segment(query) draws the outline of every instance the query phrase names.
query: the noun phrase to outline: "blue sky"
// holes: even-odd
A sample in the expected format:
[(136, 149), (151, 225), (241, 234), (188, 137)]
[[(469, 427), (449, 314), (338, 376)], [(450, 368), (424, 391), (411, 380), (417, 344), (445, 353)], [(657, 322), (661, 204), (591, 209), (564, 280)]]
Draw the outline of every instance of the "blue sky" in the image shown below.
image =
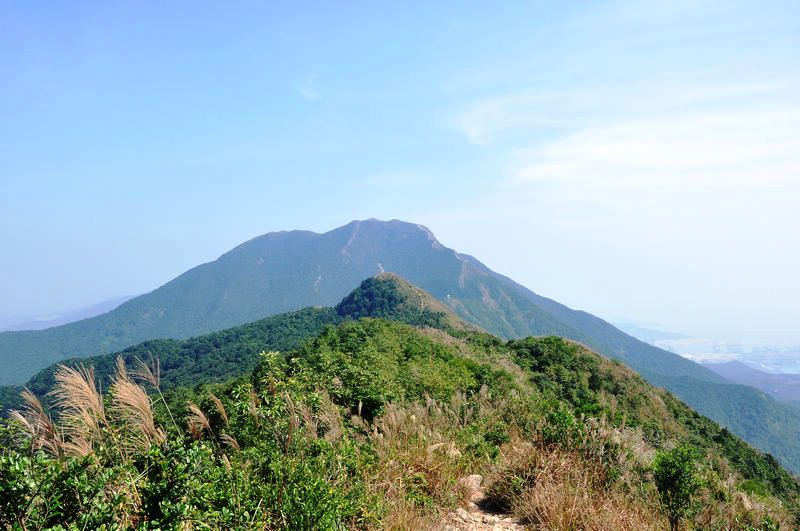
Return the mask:
[(607, 318), (628, 317), (695, 334), (753, 341), (800, 342), (800, 219), (800, 5), (795, 2), (505, 2), (502, 9), (490, 3), (236, 3), (85, 3), (5, 2), (0, 13), (0, 316), (52, 313), (122, 294), (144, 292), (260, 233), (292, 227), (325, 231), (359, 217), (398, 218), (427, 224), (444, 244), (474, 255), (540, 293)]

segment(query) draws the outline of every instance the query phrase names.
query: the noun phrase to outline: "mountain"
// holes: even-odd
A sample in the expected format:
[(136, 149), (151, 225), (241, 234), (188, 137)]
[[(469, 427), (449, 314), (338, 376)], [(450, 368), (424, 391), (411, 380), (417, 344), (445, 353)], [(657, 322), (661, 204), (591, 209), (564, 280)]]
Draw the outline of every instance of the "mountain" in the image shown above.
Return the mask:
[(121, 296), (110, 299), (88, 306), (64, 312), (58, 315), (15, 317), (0, 317), (0, 332), (7, 331), (41, 330), (97, 316), (115, 309), (123, 303), (133, 298), (133, 296)]
[[(600, 356), (577, 343), (553, 336), (505, 341), (464, 322), (425, 292), (395, 276), (384, 274), (368, 279), (333, 308), (308, 308), (182, 342), (167, 340), (159, 378), (139, 371), (132, 352), (147, 355), (155, 341), (122, 352), (123, 369), (109, 355), (76, 361), (91, 364), (108, 394), (104, 410), (90, 371), (60, 371), (41, 392), (57, 399), (51, 406), (63, 430), (42, 415), (42, 409), (27, 407), (3, 433), (4, 454), (0, 469), (0, 526), (15, 528), (206, 527), (232, 529), (452, 528), (465, 529), (463, 507), (469, 500), (468, 485), (486, 477), (485, 506), (508, 514), (505, 520), (485, 513), (478, 528), (536, 528), (663, 529), (682, 520), (692, 529), (779, 529), (796, 527), (800, 513), (800, 484), (771, 457), (759, 452), (619, 362)], [(209, 360), (234, 372), (225, 374), (192, 373), (194, 365)], [(678, 488), (685, 497), (679, 505), (667, 501)], [(281, 347), (284, 352), (258, 352)], [(31, 457), (31, 444), (41, 450)]]
[(800, 405), (800, 374), (778, 373), (770, 373), (759, 370), (737, 361), (715, 363), (707, 362), (703, 365), (729, 380), (741, 384), (757, 388), (768, 394), (777, 400)]
[[(464, 319), (506, 338), (553, 333), (581, 341), (599, 341), (623, 358), (642, 345), (601, 320), (582, 312), (575, 312), (551, 300), (539, 296), (503, 276), (494, 273), (476, 259), (444, 247), (426, 227), (403, 222), (357, 221), (323, 234), (306, 231), (276, 232), (257, 237), (231, 250), (213, 262), (197, 266), (150, 293), (132, 299), (106, 314), (47, 330), (0, 333), (0, 361), (6, 369), (0, 377), (0, 384), (19, 383), (50, 363), (69, 357), (80, 357), (118, 350), (148, 339), (163, 338), (181, 339), (249, 322), (268, 316), (311, 306), (331, 306), (343, 298), (364, 279), (385, 270), (396, 273), (430, 293)], [(710, 381), (724, 381), (713, 372), (654, 348), (646, 353), (657, 365), (668, 359), (669, 373), (686, 374)]]
[(486, 267), (475, 258), (445, 247), (424, 226), (398, 221), (355, 221), (323, 234), (307, 231), (273, 232), (245, 242), (214, 261), (192, 269), (150, 293), (127, 302), (107, 314), (43, 331), (0, 333), (0, 363), (4, 368), (0, 383), (18, 384), (55, 361), (115, 351), (152, 338), (182, 339), (311, 306), (331, 306), (341, 300), (364, 279), (384, 271), (396, 273), (433, 296), (462, 319), (504, 338), (556, 335), (577, 341), (608, 357), (621, 360), (654, 384), (671, 390), (684, 401), (763, 450), (774, 454), (793, 470), (800, 471), (800, 456), (793, 444), (800, 436), (800, 413), (771, 399), (760, 390), (732, 384), (708, 368), (635, 339), (591, 314), (575, 310), (541, 296)]

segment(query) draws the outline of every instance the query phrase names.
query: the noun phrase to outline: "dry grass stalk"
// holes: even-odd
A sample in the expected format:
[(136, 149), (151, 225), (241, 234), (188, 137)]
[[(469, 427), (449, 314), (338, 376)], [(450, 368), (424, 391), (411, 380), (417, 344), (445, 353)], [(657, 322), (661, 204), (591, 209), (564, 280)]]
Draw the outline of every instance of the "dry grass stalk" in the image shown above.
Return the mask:
[(302, 421), (302, 425), (305, 429), (306, 435), (312, 439), (317, 439), (319, 435), (320, 423), (319, 418), (314, 413), (313, 409), (305, 403), (301, 403), (298, 408), (298, 414)]
[(287, 413), (289, 417), (289, 423), (286, 435), (283, 441), (284, 453), (288, 454), (289, 449), (292, 443), (295, 431), (299, 426), (299, 420), (296, 411), (297, 409), (292, 399), (288, 393), (285, 393), (285, 399), (287, 406)]
[(240, 446), (237, 440), (232, 436), (226, 433), (220, 434), (220, 440), (227, 445), (233, 448), (237, 451), (240, 451)]
[(134, 362), (134, 367), (131, 373), (133, 377), (143, 382), (147, 383), (156, 389), (160, 389), (160, 367), (158, 358), (153, 358), (151, 353), (149, 363), (145, 363), (142, 359), (137, 356)]
[(213, 434), (208, 418), (198, 406), (192, 402), (188, 402), (188, 408), (190, 412), (187, 418), (187, 423), (189, 431), (194, 439), (200, 439), (204, 430), (210, 432), (208, 433)]
[(63, 442), (51, 418), (46, 412), (40, 401), (29, 389), (25, 388), (21, 394), (26, 406), (20, 411), (14, 410), (10, 412), (10, 418), (20, 423), (29, 439), (34, 450), (42, 449), (56, 457), (60, 457), (63, 452)]
[(776, 498), (765, 498), (753, 493), (749, 495), (736, 489), (737, 479), (729, 475), (724, 481), (717, 480), (708, 482), (710, 484), (719, 483), (715, 489), (708, 489), (701, 494), (701, 510), (694, 516), (692, 524), (696, 529), (761, 529), (766, 517), (770, 517), (777, 525), (777, 529), (792, 529), (794, 525), (794, 519)]
[[(452, 405), (445, 405), (429, 397), (424, 404), (410, 404), (403, 406), (391, 403), (385, 406), (383, 415), (374, 420), (371, 431), (367, 431), (370, 444), (375, 450), (377, 461), (374, 473), (368, 480), (369, 488), (385, 500), (388, 512), (380, 524), (387, 529), (433, 528), (440, 516), (432, 507), (453, 507), (465, 498), (457, 480), (466, 474), (475, 472), (471, 464), (461, 458), (461, 452), (453, 441), (460, 422), (458, 412), (460, 404), (458, 397)], [(421, 497), (432, 500), (434, 504), (426, 510), (410, 501)]]
[(344, 431), (344, 426), (341, 414), (339, 408), (335, 405), (327, 394), (323, 393), (323, 397), (321, 401), (319, 415), (318, 413), (320, 427), (324, 430), (324, 439), (331, 443), (339, 440), (343, 437)]
[(441, 516), (435, 513), (430, 513), (426, 514), (420, 511), (412, 502), (405, 499), (404, 495), (397, 493), (387, 493), (386, 497), (388, 508), (388, 512), (381, 521), (381, 528), (393, 531), (399, 531), (431, 529), (435, 529), (437, 521), (441, 519)]
[(260, 416), (258, 409), (259, 402), (259, 398), (255, 390), (251, 388), (248, 395), (248, 410), (251, 417), (254, 421), (256, 427), (261, 427)]
[(226, 410), (223, 403), (221, 401), (215, 394), (211, 393), (210, 398), (214, 404), (224, 423), (227, 428), (229, 425), (229, 418)]
[(515, 469), (514, 474), (525, 477), (527, 486), (521, 494), (513, 494), (508, 501), (513, 514), (522, 521), (536, 528), (549, 529), (569, 529), (604, 530), (608, 529), (633, 530), (664, 529), (664, 523), (656, 505), (633, 499), (629, 493), (603, 485), (601, 470), (586, 461), (577, 453), (555, 449), (546, 451), (533, 451), (528, 457), (528, 461)]
[(60, 365), (56, 371), (55, 376), (56, 384), (50, 394), (54, 399), (55, 406), (60, 409), (60, 424), (66, 436), (64, 446), (65, 452), (72, 455), (86, 455), (92, 451), (94, 443), (102, 438), (102, 428), (108, 426), (102, 395), (98, 391), (95, 381), (93, 368), (87, 368), (82, 365), (76, 368)]
[(111, 405), (115, 418), (120, 421), (125, 429), (124, 434), (124, 444), (141, 451), (148, 449), (153, 444), (162, 444), (165, 438), (164, 432), (156, 426), (151, 400), (143, 388), (129, 379), (124, 362), (121, 357), (117, 357), (117, 371), (112, 381), (111, 392), (112, 400)]

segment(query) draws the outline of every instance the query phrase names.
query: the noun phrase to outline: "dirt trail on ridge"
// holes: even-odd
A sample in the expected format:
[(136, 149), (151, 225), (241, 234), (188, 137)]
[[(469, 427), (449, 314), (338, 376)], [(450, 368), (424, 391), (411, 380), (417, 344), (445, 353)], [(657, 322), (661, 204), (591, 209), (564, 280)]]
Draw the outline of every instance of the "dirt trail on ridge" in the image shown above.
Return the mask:
[(482, 486), (483, 478), (479, 475), (471, 475), (461, 479), (461, 482), (468, 491), (470, 502), (466, 508), (459, 508), (455, 512), (449, 513), (434, 530), (438, 531), (522, 531), (526, 529), (510, 516), (493, 512), (485, 501), (485, 493)]

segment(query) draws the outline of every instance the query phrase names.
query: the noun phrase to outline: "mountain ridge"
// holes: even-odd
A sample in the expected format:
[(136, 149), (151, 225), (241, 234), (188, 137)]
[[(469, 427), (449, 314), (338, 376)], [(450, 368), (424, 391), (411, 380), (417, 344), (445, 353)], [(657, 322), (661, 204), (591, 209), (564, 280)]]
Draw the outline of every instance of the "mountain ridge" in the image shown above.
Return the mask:
[(754, 387), (763, 391), (777, 400), (800, 406), (800, 374), (784, 373), (771, 373), (757, 369), (736, 360), (724, 362), (704, 362), (703, 365), (713, 370), (722, 376), (736, 383)]
[[(443, 246), (425, 226), (396, 220), (380, 221), (374, 219), (355, 221), (327, 232), (297, 231), (272, 232), (249, 240), (221, 255), (218, 259), (195, 267), (148, 294), (133, 299), (106, 315), (37, 333), (0, 333), (0, 362), (9, 368), (0, 383), (22, 383), (24, 368), (27, 376), (59, 359), (115, 351), (148, 339), (161, 338), (183, 339), (309, 306), (333, 306), (366, 278), (385, 271), (394, 272), (425, 291), (451, 309), (458, 317), (506, 339), (530, 336), (558, 335), (584, 344), (606, 356), (622, 360), (654, 384), (673, 389), (684, 401), (800, 471), (800, 459), (789, 443), (800, 436), (800, 416), (753, 389), (736, 387), (714, 372), (691, 361), (632, 338), (601, 319), (586, 312), (574, 310), (539, 294), (490, 269), (477, 259)], [(771, 418), (763, 418), (766, 410), (774, 413)], [(734, 410), (726, 402), (738, 404)], [(742, 414), (741, 407), (753, 414)]]

